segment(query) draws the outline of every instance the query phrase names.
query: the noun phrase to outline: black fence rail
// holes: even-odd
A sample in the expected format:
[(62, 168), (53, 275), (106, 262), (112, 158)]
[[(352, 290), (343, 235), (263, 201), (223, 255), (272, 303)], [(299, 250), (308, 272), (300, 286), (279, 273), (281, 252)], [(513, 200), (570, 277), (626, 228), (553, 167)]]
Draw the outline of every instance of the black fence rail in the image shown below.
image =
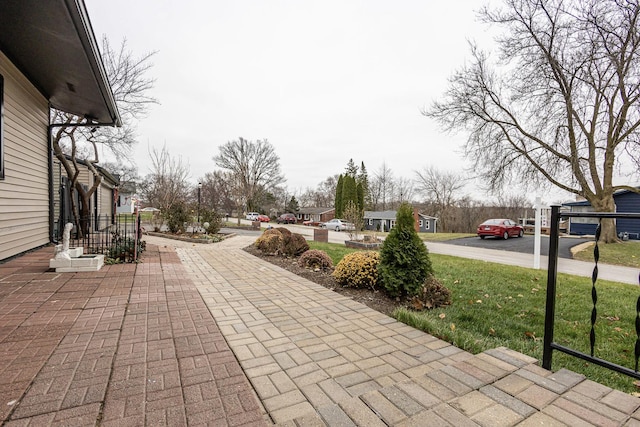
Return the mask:
[(115, 216), (107, 215), (101, 215), (86, 220), (82, 220), (78, 228), (75, 224), (70, 237), (70, 247), (84, 247), (84, 254), (103, 254), (107, 258), (123, 262), (136, 262), (144, 248), (141, 236), (140, 217), (136, 214), (120, 214)]
[[(553, 350), (558, 350), (571, 356), (579, 358), (594, 364), (634, 378), (640, 379), (640, 375), (638, 362), (640, 358), (640, 295), (635, 302), (629, 302), (634, 305), (635, 316), (635, 328), (636, 338), (634, 347), (630, 353), (634, 354), (634, 369), (629, 368), (598, 357), (594, 354), (597, 340), (595, 329), (597, 318), (597, 311), (598, 291), (597, 287), (599, 254), (598, 242), (600, 237), (602, 220), (623, 218), (630, 219), (640, 219), (640, 213), (632, 213), (560, 212), (560, 206), (552, 206), (547, 285), (543, 358), (542, 366), (546, 369), (551, 370)], [(591, 277), (591, 297), (593, 306), (591, 312), (589, 341), (590, 353), (588, 354), (560, 344), (554, 341), (555, 311), (556, 302), (559, 230), (560, 220), (570, 218), (595, 218), (599, 220), (595, 233), (594, 260), (594, 266)], [(640, 285), (640, 274), (638, 278)]]

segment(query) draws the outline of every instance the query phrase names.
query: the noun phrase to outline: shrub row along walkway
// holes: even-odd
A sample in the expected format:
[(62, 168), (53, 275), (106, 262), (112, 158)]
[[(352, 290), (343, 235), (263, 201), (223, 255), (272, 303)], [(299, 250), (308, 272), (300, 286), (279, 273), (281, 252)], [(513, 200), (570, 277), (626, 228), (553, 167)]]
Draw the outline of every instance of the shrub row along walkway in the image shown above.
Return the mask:
[(342, 296), (260, 260), (241, 250), (254, 239), (237, 236), (219, 244), (197, 245), (149, 237), (143, 264), (107, 266), (97, 273), (47, 273), (50, 247), (0, 265), (0, 425), (174, 425), (385, 426), (427, 426), (640, 425), (640, 399), (610, 389), (564, 369), (553, 374), (537, 366), (534, 359), (501, 347), (475, 356), (398, 322)]

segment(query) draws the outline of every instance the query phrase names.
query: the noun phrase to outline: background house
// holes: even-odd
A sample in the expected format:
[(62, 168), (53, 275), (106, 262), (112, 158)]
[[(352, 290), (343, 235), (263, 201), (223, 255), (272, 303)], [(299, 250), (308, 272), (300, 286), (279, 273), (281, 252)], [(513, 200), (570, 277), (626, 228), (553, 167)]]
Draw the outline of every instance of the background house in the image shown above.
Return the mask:
[[(364, 216), (364, 226), (366, 230), (381, 231), (388, 231), (394, 227), (395, 225), (397, 211), (393, 210), (388, 210), (386, 211), (365, 211)], [(415, 208), (414, 210), (415, 228), (417, 232), (432, 233), (436, 233), (436, 228), (437, 218), (419, 213)]]
[(312, 221), (314, 225), (329, 221), (335, 217), (335, 209), (327, 207), (302, 207), (296, 214), (297, 222)]
[(138, 202), (136, 194), (136, 187), (135, 182), (121, 182), (117, 190), (116, 195), (116, 214), (130, 214), (134, 213), (136, 207)]
[[(640, 213), (640, 194), (627, 190), (622, 190), (614, 193), (614, 202), (616, 206), (616, 212), (621, 213)], [(598, 218), (569, 218), (568, 229), (568, 233), (576, 235), (594, 235), (598, 222)], [(640, 239), (640, 220), (636, 219), (631, 219), (617, 218), (616, 225), (617, 233), (621, 238), (625, 232), (630, 239)], [(592, 212), (595, 210), (587, 200), (574, 202), (564, 203), (563, 207), (569, 208), (570, 212)]]
[(96, 126), (119, 124), (119, 117), (83, 1), (59, 0), (8, 0), (0, 2), (0, 113), (0, 261), (7, 258), (54, 241), (55, 225), (54, 195), (57, 190), (49, 138), (50, 133), (49, 116), (50, 107), (93, 119)]

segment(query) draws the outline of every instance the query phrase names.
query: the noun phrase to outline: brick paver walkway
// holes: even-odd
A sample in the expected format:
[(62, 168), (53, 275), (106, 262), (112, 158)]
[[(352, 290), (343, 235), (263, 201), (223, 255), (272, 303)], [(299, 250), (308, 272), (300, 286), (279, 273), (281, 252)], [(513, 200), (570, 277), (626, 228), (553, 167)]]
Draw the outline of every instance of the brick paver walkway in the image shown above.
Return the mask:
[(52, 249), (41, 250), (0, 265), (0, 420), (2, 425), (12, 426), (73, 425), (170, 426), (193, 425), (265, 425), (261, 408), (250, 385), (193, 283), (189, 281), (173, 249), (150, 245), (141, 264), (106, 266), (96, 273), (64, 273), (46, 272)]
[(50, 247), (0, 265), (0, 425), (154, 425), (403, 426), (589, 426), (640, 426), (640, 399), (590, 381), (566, 369), (552, 373), (537, 366), (536, 360), (501, 347), (475, 356), (398, 322), (349, 299), (256, 258), (241, 250), (254, 239), (237, 236), (215, 245), (193, 245), (148, 237), (148, 248), (142, 264), (107, 266), (97, 273), (47, 273)]

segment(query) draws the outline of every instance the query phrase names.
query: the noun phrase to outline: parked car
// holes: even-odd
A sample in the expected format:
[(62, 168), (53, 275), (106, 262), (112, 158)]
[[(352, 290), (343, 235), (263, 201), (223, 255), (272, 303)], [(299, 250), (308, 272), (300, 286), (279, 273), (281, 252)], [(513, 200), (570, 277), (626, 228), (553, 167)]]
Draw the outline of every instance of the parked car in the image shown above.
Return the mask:
[(482, 239), (488, 236), (499, 238), (507, 239), (510, 237), (522, 237), (524, 233), (524, 228), (512, 220), (508, 219), (489, 219), (481, 223), (477, 228), (477, 235)]
[(290, 213), (286, 213), (281, 215), (276, 220), (278, 224), (282, 223), (289, 224), (295, 224), (296, 222), (296, 218), (294, 214)]
[(319, 221), (309, 220), (304, 220), (302, 224), (306, 226), (319, 226), (321, 223)]
[(270, 220), (269, 216), (263, 214), (259, 214), (257, 218), (257, 221), (264, 222), (270, 222)]
[(337, 231), (355, 230), (354, 224), (346, 221), (342, 219), (337, 219), (335, 218), (321, 224), (321, 228), (324, 228)]
[(257, 221), (258, 220), (259, 212), (250, 212), (246, 214), (246, 220), (255, 221)]

